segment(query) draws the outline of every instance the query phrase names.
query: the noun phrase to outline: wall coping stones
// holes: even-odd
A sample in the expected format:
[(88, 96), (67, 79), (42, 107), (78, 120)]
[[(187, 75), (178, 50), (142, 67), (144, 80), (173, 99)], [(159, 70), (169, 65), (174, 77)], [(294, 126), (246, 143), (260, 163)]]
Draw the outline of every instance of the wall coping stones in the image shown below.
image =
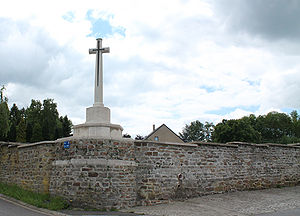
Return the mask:
[(248, 145), (258, 147), (268, 147), (272, 146), (281, 147), (286, 147), (290, 148), (288, 147), (295, 148), (300, 148), (299, 143), (291, 144), (284, 144), (270, 143), (266, 143), (258, 144), (254, 143), (240, 142), (228, 142), (227, 144), (245, 145)]
[(165, 142), (160, 142), (148, 140), (134, 140), (135, 143), (147, 143), (156, 144), (171, 145), (183, 146), (194, 147), (198, 147), (198, 145), (193, 143), (181, 143)]
[(29, 144), (22, 144), (17, 147), (19, 148), (25, 148), (35, 146), (41, 145), (54, 144), (57, 142), (55, 141), (40, 141), (42, 142), (38, 142)]
[(252, 143), (244, 142), (235, 141), (231, 142), (227, 142), (226, 144), (235, 145), (247, 145), (257, 147), (269, 147), (269, 145), (265, 143), (261, 144)]
[(137, 166), (137, 163), (133, 161), (120, 160), (108, 159), (72, 159), (70, 160), (57, 160), (52, 162), (52, 165), (55, 166), (64, 166), (68, 165), (79, 166), (90, 165), (94, 166), (96, 165), (115, 166)]
[(286, 145), (293, 146), (300, 146), (300, 143), (294, 143), (290, 144), (288, 144)]
[(224, 144), (220, 143), (209, 142), (205, 142), (197, 141), (199, 142), (195, 141), (197, 142), (192, 142), (193, 144), (197, 144), (198, 146), (205, 145), (220, 146), (225, 147), (229, 147), (238, 148), (238, 145), (233, 144), (229, 143)]
[(8, 142), (0, 142), (0, 147), (4, 146), (8, 146), (8, 148), (17, 146), (22, 145), (24, 145), (22, 143)]
[(125, 142), (129, 142), (129, 141), (133, 142), (134, 140), (130, 138), (114, 139), (110, 139), (98, 137), (79, 137), (69, 136), (71, 137), (66, 137), (58, 139), (55, 141), (58, 142), (71, 141), (76, 140), (80, 141), (81, 140), (101, 140), (103, 141), (107, 140), (112, 141)]
[(282, 144), (270, 143), (266, 143), (266, 145), (273, 146), (281, 147), (292, 148), (300, 148), (300, 146), (292, 145)]

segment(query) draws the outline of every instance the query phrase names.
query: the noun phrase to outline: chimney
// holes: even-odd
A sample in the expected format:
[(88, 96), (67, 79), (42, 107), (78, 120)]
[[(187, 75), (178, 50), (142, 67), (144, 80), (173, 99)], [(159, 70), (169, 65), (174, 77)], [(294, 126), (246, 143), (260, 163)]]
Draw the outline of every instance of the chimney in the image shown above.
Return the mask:
[(155, 124), (153, 124), (153, 131), (155, 131)]

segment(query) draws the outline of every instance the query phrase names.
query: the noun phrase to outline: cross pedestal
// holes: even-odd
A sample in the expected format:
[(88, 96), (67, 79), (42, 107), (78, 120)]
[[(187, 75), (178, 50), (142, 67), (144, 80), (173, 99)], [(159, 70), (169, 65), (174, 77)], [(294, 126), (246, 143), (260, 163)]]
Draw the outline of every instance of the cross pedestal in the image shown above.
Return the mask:
[(109, 53), (109, 47), (105, 48), (102, 48), (102, 39), (98, 37), (97, 42), (97, 48), (89, 49), (89, 54), (96, 54), (95, 75), (94, 100), (93, 106), (86, 109), (86, 122), (83, 124), (76, 125), (73, 127), (74, 131), (74, 137), (82, 137), (97, 138), (120, 139), (122, 138), (122, 134), (123, 128), (119, 125), (110, 123), (110, 109), (104, 106), (103, 101), (103, 76), (102, 57), (102, 53)]

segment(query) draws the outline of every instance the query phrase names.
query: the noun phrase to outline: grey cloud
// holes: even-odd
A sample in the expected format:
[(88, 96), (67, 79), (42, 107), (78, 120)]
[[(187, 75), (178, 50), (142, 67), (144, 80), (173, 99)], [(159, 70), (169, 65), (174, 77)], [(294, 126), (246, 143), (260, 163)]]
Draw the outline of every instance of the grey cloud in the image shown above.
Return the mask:
[[(88, 87), (92, 80), (85, 74), (89, 71), (93, 72), (92, 65), (86, 65), (83, 61), (82, 56), (67, 45), (61, 46), (42, 29), (38, 27), (32, 26), (25, 20), (23, 22), (0, 18), (0, 24), (1, 28), (0, 35), (0, 84), (7, 84), (9, 83), (20, 84), (33, 90), (32, 97), (38, 92), (45, 94), (45, 97), (52, 97), (51, 94), (55, 94), (60, 96), (74, 94), (78, 95), (88, 93)], [(80, 84), (82, 88), (76, 88)], [(82, 101), (86, 97), (80, 97)]]
[(24, 22), (17, 22), (7, 19), (0, 19), (1, 32), (0, 33), (0, 72), (1, 82), (4, 84), (10, 82), (20, 83), (32, 85), (38, 85), (41, 81), (42, 76), (47, 67), (50, 60), (59, 53), (59, 47), (43, 30), (31, 27), (30, 25)]
[(289, 39), (296, 39), (300, 38), (300, 1), (296, 0), (225, 0), (227, 1), (219, 0), (215, 0), (215, 5), (217, 13), (222, 16), (222, 21), (225, 25), (225, 26), (231, 30), (239, 32), (245, 32), (251, 35), (258, 36), (271, 40)]

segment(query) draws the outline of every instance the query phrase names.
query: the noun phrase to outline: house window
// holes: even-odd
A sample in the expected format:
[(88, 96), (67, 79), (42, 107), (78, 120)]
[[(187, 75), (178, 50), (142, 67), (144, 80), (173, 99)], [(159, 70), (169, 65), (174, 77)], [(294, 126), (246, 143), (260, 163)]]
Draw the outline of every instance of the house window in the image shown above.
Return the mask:
[(159, 137), (157, 136), (155, 136), (154, 140), (157, 141), (159, 141)]

